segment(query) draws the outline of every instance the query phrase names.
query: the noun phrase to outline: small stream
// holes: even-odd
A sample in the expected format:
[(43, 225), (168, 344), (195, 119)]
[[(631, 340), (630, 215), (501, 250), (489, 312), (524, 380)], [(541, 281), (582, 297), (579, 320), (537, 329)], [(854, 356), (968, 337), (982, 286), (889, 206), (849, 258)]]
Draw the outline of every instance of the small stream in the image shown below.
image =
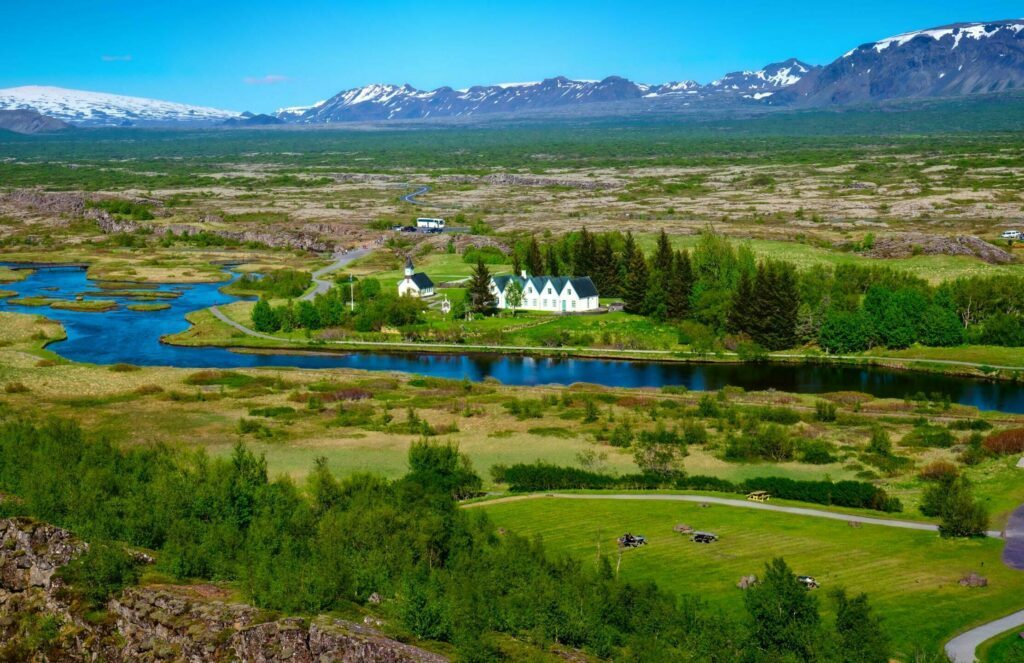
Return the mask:
[[(49, 348), (67, 359), (98, 364), (129, 363), (138, 365), (207, 368), (262, 367), (349, 368), (373, 371), (400, 371), (438, 377), (479, 381), (489, 377), (511, 385), (562, 384), (586, 382), (616, 387), (657, 387), (677, 384), (695, 390), (712, 390), (730, 385), (752, 390), (774, 389), (787, 392), (814, 393), (855, 390), (881, 397), (901, 398), (921, 392), (945, 394), (954, 402), (985, 409), (1024, 414), (1024, 385), (925, 373), (839, 365), (795, 364), (723, 364), (537, 357), (472, 353), (441, 354), (400, 352), (356, 351), (310, 354), (249, 354), (221, 348), (180, 347), (161, 343), (159, 338), (188, 329), (186, 313), (211, 306), (226, 304), (239, 299), (219, 291), (224, 284), (161, 284), (152, 290), (180, 294), (177, 298), (153, 300), (171, 305), (167, 310), (144, 312), (131, 311), (125, 307), (140, 300), (106, 294), (87, 278), (84, 267), (39, 266), (25, 281), (0, 285), (0, 289), (15, 290), (19, 296), (37, 296), (73, 300), (82, 292), (86, 299), (109, 299), (119, 302), (119, 309), (102, 313), (19, 306), (0, 298), (0, 310), (40, 314), (62, 322), (68, 334), (67, 340), (52, 344)], [(124, 289), (138, 290), (138, 285), (125, 284)]]

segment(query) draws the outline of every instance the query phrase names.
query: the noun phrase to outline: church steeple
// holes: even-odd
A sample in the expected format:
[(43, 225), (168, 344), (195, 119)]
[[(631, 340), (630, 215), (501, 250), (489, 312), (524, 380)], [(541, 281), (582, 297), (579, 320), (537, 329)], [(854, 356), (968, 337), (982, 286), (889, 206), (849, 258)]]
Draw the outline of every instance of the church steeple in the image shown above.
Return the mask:
[(411, 259), (411, 256), (407, 256), (404, 272), (406, 278), (411, 278), (414, 273), (414, 268), (413, 263)]

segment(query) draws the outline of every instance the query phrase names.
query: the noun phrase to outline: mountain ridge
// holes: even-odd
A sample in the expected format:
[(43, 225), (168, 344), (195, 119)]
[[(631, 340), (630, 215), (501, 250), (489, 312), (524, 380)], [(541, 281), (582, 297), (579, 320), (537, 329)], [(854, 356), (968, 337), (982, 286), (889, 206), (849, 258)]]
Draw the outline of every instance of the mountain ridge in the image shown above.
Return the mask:
[(272, 124), (327, 125), (339, 123), (405, 121), (507, 116), (522, 113), (636, 115), (650, 112), (713, 111), (732, 109), (826, 107), (909, 99), (954, 97), (1024, 89), (1024, 18), (999, 21), (958, 23), (904, 33), (856, 46), (825, 66), (811, 65), (793, 57), (755, 70), (731, 72), (706, 84), (687, 79), (658, 84), (640, 83), (615, 75), (598, 80), (575, 80), (560, 75), (533, 82), (478, 85), (457, 89), (445, 85), (428, 91), (405, 84), (374, 83), (341, 91), (315, 104), (282, 108), (253, 120), (252, 114), (135, 97), (40, 86), (0, 89), (0, 110), (30, 110), (79, 126), (141, 126), (165, 124), (201, 124), (217, 126), (268, 126)]

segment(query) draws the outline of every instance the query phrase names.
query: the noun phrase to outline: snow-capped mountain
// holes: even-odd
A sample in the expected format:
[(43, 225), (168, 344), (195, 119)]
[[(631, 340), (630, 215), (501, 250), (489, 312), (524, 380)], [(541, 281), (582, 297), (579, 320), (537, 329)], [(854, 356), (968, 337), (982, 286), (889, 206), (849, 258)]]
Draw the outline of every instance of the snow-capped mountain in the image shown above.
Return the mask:
[(956, 96), (1007, 91), (1024, 87), (1024, 19), (984, 23), (962, 23), (902, 34), (862, 45), (849, 51), (828, 66), (812, 73), (770, 101), (815, 105), (845, 104), (908, 98)]
[(732, 72), (710, 84), (711, 87), (721, 91), (748, 93), (755, 98), (763, 98), (778, 90), (795, 84), (812, 72), (819, 70), (819, 66), (809, 65), (794, 58), (785, 61), (768, 65), (761, 70), (753, 71)]
[(278, 116), (289, 121), (318, 124), (356, 121), (403, 120), (452, 117), (467, 117), (484, 114), (507, 113), (528, 110), (563, 110), (598, 102), (626, 102), (637, 99), (651, 100), (689, 95), (696, 98), (713, 93), (741, 97), (740, 93), (771, 91), (798, 80), (813, 68), (794, 59), (768, 66), (764, 70), (729, 75), (727, 85), (720, 82), (706, 86), (690, 80), (654, 85), (636, 83), (618, 76), (611, 76), (601, 80), (574, 80), (561, 76), (537, 82), (506, 83), (457, 89), (443, 87), (432, 90), (420, 90), (409, 85), (374, 84), (346, 90), (327, 100), (305, 110), (301, 107), (278, 111)]
[(180, 123), (216, 123), (240, 115), (236, 112), (144, 98), (43, 86), (25, 86), (0, 89), (0, 109), (15, 110), (21, 109), (30, 110), (80, 126), (120, 126)]
[(549, 78), (539, 82), (509, 83), (473, 87), (457, 90), (447, 86), (428, 91), (417, 89), (409, 85), (374, 84), (344, 91), (304, 112), (293, 120), (305, 123), (326, 123), (402, 119), (421, 119), (433, 117), (466, 117), (478, 114), (564, 107), (599, 101), (616, 101), (639, 98), (651, 91), (651, 86), (639, 85), (620, 77), (612, 76), (599, 81), (570, 80), (564, 77)]

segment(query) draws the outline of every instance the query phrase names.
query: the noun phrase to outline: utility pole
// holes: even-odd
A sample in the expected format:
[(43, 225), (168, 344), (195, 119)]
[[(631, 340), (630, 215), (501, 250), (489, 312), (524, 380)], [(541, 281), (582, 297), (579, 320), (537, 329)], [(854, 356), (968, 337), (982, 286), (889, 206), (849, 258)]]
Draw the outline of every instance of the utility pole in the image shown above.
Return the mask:
[(354, 287), (353, 282), (354, 278), (352, 274), (350, 274), (350, 311), (354, 311)]

